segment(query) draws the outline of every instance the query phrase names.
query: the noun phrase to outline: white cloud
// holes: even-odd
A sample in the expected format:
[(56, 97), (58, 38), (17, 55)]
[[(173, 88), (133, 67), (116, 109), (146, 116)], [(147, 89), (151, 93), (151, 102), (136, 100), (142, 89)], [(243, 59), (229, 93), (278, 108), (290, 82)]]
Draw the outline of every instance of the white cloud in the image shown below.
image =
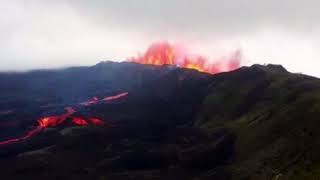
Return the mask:
[(87, 65), (94, 64), (101, 60), (111, 59), (122, 60), (143, 51), (152, 41), (166, 40), (188, 44), (189, 49), (194, 47), (194, 51), (203, 53), (208, 56), (214, 57), (238, 48), (242, 49), (246, 58), (245, 63), (271, 63), (282, 64), (290, 70), (296, 72), (302, 72), (320, 77), (320, 72), (316, 69), (320, 66), (318, 62), (320, 58), (319, 47), (320, 24), (318, 18), (320, 14), (318, 10), (320, 3), (315, 0), (304, 1), (296, 0), (257, 0), (227, 0), (223, 1), (213, 0), (164, 0), (160, 1), (140, 0), (121, 1), (117, 0), (92, 0), (88, 1), (80, 0), (0, 0), (0, 60), (1, 64), (0, 70), (20, 70), (36, 68), (45, 68), (75, 65)]

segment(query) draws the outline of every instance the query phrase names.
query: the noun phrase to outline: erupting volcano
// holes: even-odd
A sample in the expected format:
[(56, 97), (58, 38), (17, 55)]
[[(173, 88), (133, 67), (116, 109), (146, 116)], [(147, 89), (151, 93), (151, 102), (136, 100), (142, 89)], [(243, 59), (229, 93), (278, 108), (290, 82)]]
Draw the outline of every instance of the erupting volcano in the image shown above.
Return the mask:
[[(37, 124), (35, 128), (27, 132), (24, 136), (3, 141), (0, 141), (0, 145), (4, 145), (19, 142), (30, 138), (40, 132), (44, 129), (50, 127), (55, 127), (60, 125), (66, 122), (66, 121), (69, 117), (71, 120), (71, 124), (77, 126), (85, 126), (90, 124), (100, 126), (106, 124), (101, 119), (94, 117), (82, 118), (84, 117), (73, 117), (72, 115), (77, 112), (75, 108), (70, 106), (65, 108), (66, 113), (59, 115), (49, 116), (41, 118), (37, 120)], [(85, 102), (80, 103), (81, 106), (90, 106), (103, 102), (119, 99), (128, 95), (128, 92), (123, 92), (125, 93), (120, 93), (116, 95), (111, 96), (107, 96), (100, 100), (98, 97), (94, 97), (91, 99)]]
[(159, 43), (155, 43), (151, 45), (143, 55), (137, 57), (129, 58), (128, 61), (142, 64), (161, 65), (174, 65), (178, 67), (193, 69), (203, 72), (214, 74), (222, 72), (226, 72), (234, 70), (240, 68), (241, 56), (241, 52), (238, 50), (233, 53), (227, 57), (221, 58), (217, 60), (212, 61), (205, 57), (200, 55), (191, 54), (183, 50), (177, 46), (171, 44), (167, 42), (161, 42)]

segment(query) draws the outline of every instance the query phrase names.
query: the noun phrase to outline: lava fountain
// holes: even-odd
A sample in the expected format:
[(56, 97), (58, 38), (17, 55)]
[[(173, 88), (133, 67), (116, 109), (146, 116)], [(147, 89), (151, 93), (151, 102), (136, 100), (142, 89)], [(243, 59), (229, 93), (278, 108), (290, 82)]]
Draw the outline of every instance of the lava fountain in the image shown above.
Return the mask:
[(222, 72), (226, 72), (234, 70), (240, 67), (242, 55), (240, 50), (235, 51), (228, 56), (227, 57), (223, 57), (217, 60), (212, 60), (201, 55), (192, 54), (184, 50), (177, 45), (173, 45), (167, 42), (159, 42), (151, 45), (144, 54), (137, 57), (133, 57), (128, 59), (129, 62), (133, 62), (141, 64), (162, 65), (174, 65), (178, 67), (193, 69), (203, 72), (214, 74)]

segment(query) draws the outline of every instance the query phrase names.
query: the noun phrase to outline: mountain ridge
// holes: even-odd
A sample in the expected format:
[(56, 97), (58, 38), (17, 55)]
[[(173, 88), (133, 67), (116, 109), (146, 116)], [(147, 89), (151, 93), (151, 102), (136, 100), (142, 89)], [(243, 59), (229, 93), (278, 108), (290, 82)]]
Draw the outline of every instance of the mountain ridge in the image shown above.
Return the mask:
[[(90, 126), (74, 127), (67, 125), (50, 128), (27, 141), (0, 148), (1, 162), (7, 166), (0, 166), (4, 171), (2, 176), (12, 179), (53, 179), (57, 177), (64, 179), (214, 179), (224, 180), (262, 179), (312, 179), (319, 175), (318, 167), (320, 163), (320, 157), (317, 153), (320, 147), (317, 143), (320, 135), (317, 131), (319, 124), (317, 117), (320, 113), (320, 79), (300, 74), (292, 74), (280, 65), (255, 65), (228, 72), (212, 75), (194, 70), (179, 68), (172, 66), (157, 66), (128, 63), (101, 62), (94, 66), (69, 68), (51, 71), (37, 71), (21, 74), (0, 74), (0, 81), (3, 85), (0, 89), (0, 110), (13, 110), (10, 114), (0, 115), (1, 122), (11, 122), (18, 119), (25, 119), (16, 123), (18, 128), (11, 130), (6, 126), (0, 127), (2, 137), (20, 134), (29, 128), (39, 117), (63, 111), (64, 106), (84, 101), (95, 96), (99, 98), (122, 92), (129, 92), (127, 98), (105, 104), (101, 103), (85, 108), (78, 108), (77, 116), (95, 115), (104, 120), (107, 126), (99, 127)], [(38, 107), (50, 104), (44, 108)]]

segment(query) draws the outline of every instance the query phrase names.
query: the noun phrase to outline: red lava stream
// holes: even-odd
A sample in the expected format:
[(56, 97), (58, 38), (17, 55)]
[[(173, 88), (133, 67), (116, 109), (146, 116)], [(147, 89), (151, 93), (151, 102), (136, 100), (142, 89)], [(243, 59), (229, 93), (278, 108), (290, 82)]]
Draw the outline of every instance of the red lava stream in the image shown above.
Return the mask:
[[(66, 113), (59, 115), (43, 117), (37, 120), (37, 126), (33, 129), (27, 131), (25, 135), (21, 137), (0, 141), (0, 145), (5, 145), (14, 143), (26, 140), (32, 137), (40, 132), (44, 129), (50, 127), (55, 127), (62, 124), (70, 117), (72, 125), (79, 126), (86, 126), (91, 124), (92, 125), (101, 126), (105, 124), (106, 123), (102, 120), (96, 117), (90, 117), (86, 118), (80, 117), (73, 117), (73, 113), (77, 112), (75, 108), (70, 106), (65, 108)], [(124, 97), (128, 95), (128, 92), (124, 92), (113, 96), (107, 96), (101, 99), (97, 97), (93, 97), (93, 98), (87, 101), (80, 103), (80, 105), (85, 106), (91, 106), (100, 103), (116, 100)]]

